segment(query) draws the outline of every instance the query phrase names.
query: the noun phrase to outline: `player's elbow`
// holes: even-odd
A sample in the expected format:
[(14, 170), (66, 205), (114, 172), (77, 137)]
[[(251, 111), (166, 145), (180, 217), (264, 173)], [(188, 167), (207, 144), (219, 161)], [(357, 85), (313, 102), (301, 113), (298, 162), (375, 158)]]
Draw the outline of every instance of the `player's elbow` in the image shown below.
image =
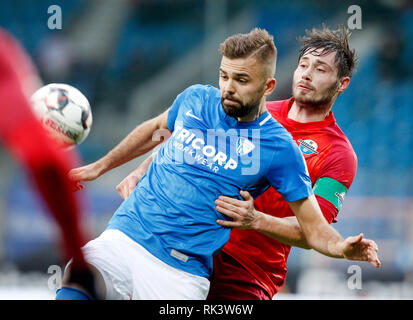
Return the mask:
[(307, 241), (303, 240), (305, 241), (301, 241), (298, 246), (299, 247), (306, 250), (309, 250), (314, 249), (312, 247), (308, 245)]
[(303, 232), (302, 232), (300, 228), (298, 231), (300, 233), (300, 237), (298, 239), (296, 243), (296, 246), (303, 249), (308, 250), (312, 249), (311, 245), (308, 242)]

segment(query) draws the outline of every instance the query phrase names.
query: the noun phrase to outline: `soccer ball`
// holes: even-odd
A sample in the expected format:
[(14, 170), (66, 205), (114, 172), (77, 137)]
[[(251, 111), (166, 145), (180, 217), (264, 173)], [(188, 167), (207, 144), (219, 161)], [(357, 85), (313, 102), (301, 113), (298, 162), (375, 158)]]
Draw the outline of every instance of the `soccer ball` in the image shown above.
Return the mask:
[(65, 147), (72, 147), (83, 142), (88, 135), (92, 124), (92, 114), (90, 105), (87, 99), (78, 89), (66, 84), (57, 83), (53, 83), (44, 86), (37, 90), (31, 97), (31, 103), (35, 113), (45, 129), (52, 134), (57, 143)]

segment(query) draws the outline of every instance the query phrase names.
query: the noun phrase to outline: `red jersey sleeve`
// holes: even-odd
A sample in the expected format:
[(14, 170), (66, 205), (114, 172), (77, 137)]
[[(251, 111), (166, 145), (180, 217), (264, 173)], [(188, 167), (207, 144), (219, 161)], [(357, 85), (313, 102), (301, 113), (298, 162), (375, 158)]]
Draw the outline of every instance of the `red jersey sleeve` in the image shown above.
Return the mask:
[(316, 198), (322, 212), (325, 218), (329, 224), (337, 222), (338, 209), (330, 202), (322, 197), (318, 195), (315, 195)]
[[(357, 168), (357, 158), (355, 152), (350, 145), (338, 148), (333, 152), (331, 152), (323, 167), (321, 167), (317, 180), (321, 178), (326, 177), (333, 179), (342, 184), (348, 190), (354, 180)], [(324, 216), (329, 223), (336, 222), (339, 210), (332, 202), (321, 196), (316, 194), (316, 197)]]
[(348, 189), (349, 189), (355, 177), (357, 169), (357, 157), (354, 151), (350, 145), (346, 146), (343, 146), (334, 150), (334, 152), (330, 152), (329, 156), (324, 165), (319, 172), (318, 178), (325, 177), (329, 177), (341, 183)]

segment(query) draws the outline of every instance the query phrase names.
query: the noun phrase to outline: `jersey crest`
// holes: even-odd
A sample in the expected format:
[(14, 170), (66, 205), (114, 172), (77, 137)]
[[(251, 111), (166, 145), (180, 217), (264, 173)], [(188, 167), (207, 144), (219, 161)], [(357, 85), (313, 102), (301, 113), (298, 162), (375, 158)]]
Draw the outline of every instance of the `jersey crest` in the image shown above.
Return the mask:
[(249, 153), (253, 150), (254, 150), (255, 146), (251, 141), (243, 137), (238, 137), (236, 150), (238, 155), (241, 156), (245, 155)]
[(306, 140), (298, 139), (300, 150), (304, 155), (318, 154), (318, 150), (317, 152), (318, 147), (317, 143), (315, 141), (311, 140)]

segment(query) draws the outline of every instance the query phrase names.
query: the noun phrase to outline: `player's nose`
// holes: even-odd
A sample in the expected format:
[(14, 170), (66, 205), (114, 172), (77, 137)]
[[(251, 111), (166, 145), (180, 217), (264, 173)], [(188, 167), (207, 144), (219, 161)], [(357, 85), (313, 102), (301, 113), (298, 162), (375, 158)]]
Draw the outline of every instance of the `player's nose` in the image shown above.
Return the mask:
[(312, 80), (310, 68), (307, 68), (306, 71), (305, 69), (301, 75), (301, 77), (303, 80), (310, 81)]
[(234, 94), (235, 92), (235, 88), (234, 83), (232, 79), (230, 79), (226, 81), (224, 85), (224, 93), (229, 94)]

